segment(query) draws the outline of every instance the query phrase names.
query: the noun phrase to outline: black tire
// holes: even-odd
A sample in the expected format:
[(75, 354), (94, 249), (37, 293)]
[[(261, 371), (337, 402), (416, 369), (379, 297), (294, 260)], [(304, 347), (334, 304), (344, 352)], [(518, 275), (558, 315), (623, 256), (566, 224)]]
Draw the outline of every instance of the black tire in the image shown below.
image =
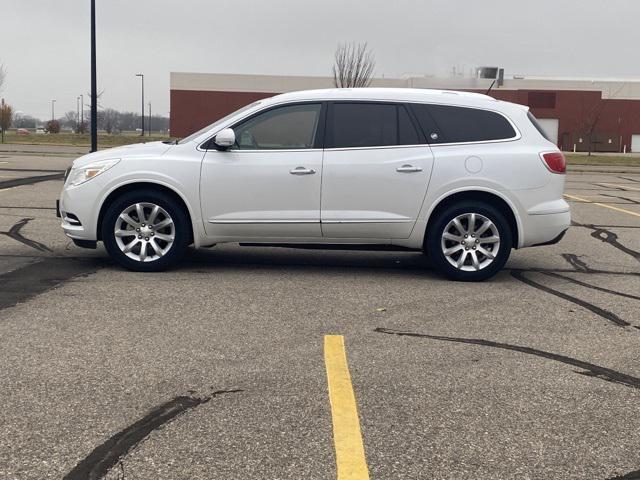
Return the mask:
[[(463, 201), (452, 205), (439, 212), (431, 225), (425, 240), (425, 248), (435, 268), (449, 278), (458, 281), (482, 281), (490, 278), (497, 274), (504, 266), (508, 259), (513, 245), (512, 231), (503, 213), (498, 209), (489, 204), (482, 202)], [(447, 226), (457, 217), (468, 213), (469, 214), (475, 213), (483, 216), (490, 220), (495, 225), (500, 239), (495, 258), (484, 267), (479, 270), (468, 271), (460, 269), (450, 263), (442, 249), (443, 235)], [(456, 242), (447, 241), (447, 246), (457, 246)], [(478, 257), (489, 259), (478, 252)], [(471, 263), (471, 259), (465, 262)]]
[[(147, 188), (128, 192), (118, 197), (108, 206), (103, 218), (101, 234), (104, 245), (112, 259), (125, 268), (133, 271), (148, 272), (163, 271), (178, 261), (183, 255), (190, 242), (190, 232), (191, 226), (187, 214), (182, 206), (171, 196), (159, 191)], [(157, 205), (166, 211), (173, 221), (174, 229), (174, 240), (168, 251), (158, 258), (154, 260), (142, 262), (131, 258), (124, 253), (118, 245), (115, 234), (115, 227), (121, 213), (130, 206), (139, 203), (151, 203)]]

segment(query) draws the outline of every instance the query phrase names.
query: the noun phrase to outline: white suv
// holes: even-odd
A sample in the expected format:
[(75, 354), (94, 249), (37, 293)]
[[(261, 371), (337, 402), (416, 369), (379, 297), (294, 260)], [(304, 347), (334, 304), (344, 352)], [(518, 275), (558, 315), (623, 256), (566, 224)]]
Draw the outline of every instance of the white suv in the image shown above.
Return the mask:
[(68, 175), (58, 204), (64, 231), (77, 245), (92, 248), (101, 240), (112, 257), (126, 269), (158, 272), (178, 260), (188, 246), (206, 247), (225, 242), (315, 246), (342, 245), (345, 249), (373, 245), (426, 251), (439, 271), (456, 280), (481, 280), (491, 277), (503, 267), (512, 249), (558, 242), (570, 225), (570, 210), (563, 198), (565, 158), (548, 139), (526, 106), (498, 101), (480, 94), (416, 89), (369, 89), (308, 90), (280, 95), (252, 104), (175, 143), (156, 142), (101, 151), (76, 159)]

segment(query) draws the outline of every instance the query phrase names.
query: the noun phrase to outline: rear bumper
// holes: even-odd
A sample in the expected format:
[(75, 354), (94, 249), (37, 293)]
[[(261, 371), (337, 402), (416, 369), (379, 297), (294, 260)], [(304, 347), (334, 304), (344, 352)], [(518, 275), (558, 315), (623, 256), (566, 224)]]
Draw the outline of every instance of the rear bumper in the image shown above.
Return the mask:
[(567, 231), (571, 224), (571, 214), (568, 210), (564, 212), (545, 214), (527, 215), (523, 225), (523, 238), (521, 238), (521, 247), (548, 245), (559, 242)]
[(567, 231), (568, 230), (564, 230), (564, 231), (554, 238), (554, 239), (544, 242), (533, 245), (534, 246), (542, 246), (553, 245), (559, 243), (565, 235)]

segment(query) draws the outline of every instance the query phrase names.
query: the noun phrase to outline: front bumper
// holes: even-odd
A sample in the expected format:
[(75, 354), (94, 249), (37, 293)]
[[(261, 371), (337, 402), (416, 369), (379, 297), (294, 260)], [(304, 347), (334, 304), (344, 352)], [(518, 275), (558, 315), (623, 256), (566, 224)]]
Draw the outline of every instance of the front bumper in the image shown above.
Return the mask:
[(96, 242), (97, 238), (96, 231), (97, 221), (96, 223), (95, 204), (96, 200), (94, 194), (89, 189), (77, 188), (65, 188), (56, 202), (56, 214), (61, 220), (61, 226), (65, 234), (73, 240), (90, 241)]

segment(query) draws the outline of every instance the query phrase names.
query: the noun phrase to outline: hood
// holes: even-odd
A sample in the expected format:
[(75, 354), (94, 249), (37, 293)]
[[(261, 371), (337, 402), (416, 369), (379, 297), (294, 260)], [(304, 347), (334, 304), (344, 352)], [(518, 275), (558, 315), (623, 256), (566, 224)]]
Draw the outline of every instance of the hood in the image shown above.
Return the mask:
[(152, 142), (128, 145), (101, 150), (80, 157), (73, 162), (73, 168), (82, 167), (96, 161), (111, 159), (124, 159), (132, 157), (153, 157), (157, 157), (165, 154), (174, 145), (165, 144), (159, 140)]

